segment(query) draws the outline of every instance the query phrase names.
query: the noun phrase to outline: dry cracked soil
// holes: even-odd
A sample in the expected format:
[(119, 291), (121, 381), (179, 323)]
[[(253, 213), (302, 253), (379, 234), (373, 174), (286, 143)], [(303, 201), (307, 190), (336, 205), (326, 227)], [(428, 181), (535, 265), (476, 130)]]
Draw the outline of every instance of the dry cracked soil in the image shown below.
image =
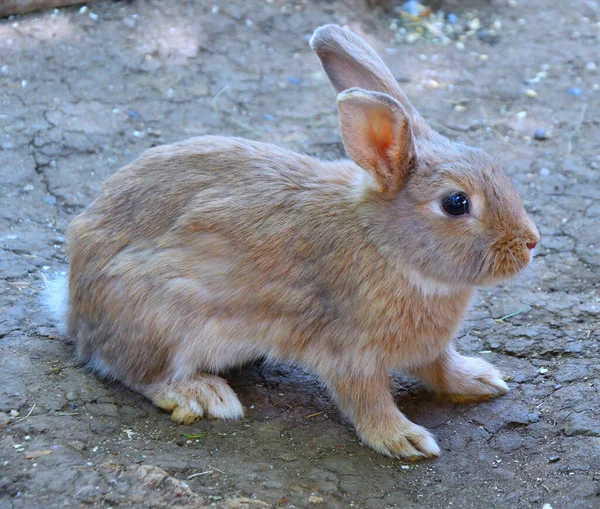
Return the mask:
[[(600, 7), (595, 1), (513, 0), (445, 3), (441, 7), (472, 27), (461, 39), (444, 44), (425, 36), (407, 36), (396, 21), (394, 6), (352, 1), (153, 1), (101, 2), (0, 20), (0, 508), (111, 507), (214, 507), (501, 508), (600, 508), (600, 288), (600, 151), (599, 109)], [(457, 340), (460, 350), (492, 360), (506, 375), (512, 391), (497, 400), (461, 406), (434, 400), (418, 382), (399, 375), (395, 380), (398, 406), (414, 421), (434, 431), (443, 452), (438, 460), (407, 464), (381, 456), (362, 445), (314, 377), (292, 366), (249, 366), (227, 375), (248, 411), (241, 422), (202, 421), (182, 427), (137, 394), (120, 385), (99, 380), (74, 359), (72, 344), (59, 334), (37, 302), (43, 272), (66, 271), (65, 227), (94, 197), (107, 177), (151, 146), (204, 134), (237, 135), (274, 143), (328, 159), (342, 156), (334, 98), (307, 40), (315, 27), (327, 22), (345, 24), (364, 36), (380, 52), (422, 114), (445, 135), (483, 148), (498, 159), (524, 196), (543, 238), (531, 269), (516, 281), (480, 291)]]

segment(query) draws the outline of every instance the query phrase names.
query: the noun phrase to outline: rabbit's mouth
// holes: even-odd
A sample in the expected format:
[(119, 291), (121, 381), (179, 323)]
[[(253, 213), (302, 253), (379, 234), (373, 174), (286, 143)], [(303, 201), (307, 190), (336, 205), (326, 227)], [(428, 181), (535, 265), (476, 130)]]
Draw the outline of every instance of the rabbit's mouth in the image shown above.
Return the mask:
[(528, 266), (532, 260), (533, 254), (533, 250), (532, 243), (535, 248), (535, 243), (530, 242), (528, 243), (519, 238), (508, 241), (501, 241), (494, 244), (484, 258), (480, 273), (480, 278), (486, 284), (496, 283), (514, 277)]

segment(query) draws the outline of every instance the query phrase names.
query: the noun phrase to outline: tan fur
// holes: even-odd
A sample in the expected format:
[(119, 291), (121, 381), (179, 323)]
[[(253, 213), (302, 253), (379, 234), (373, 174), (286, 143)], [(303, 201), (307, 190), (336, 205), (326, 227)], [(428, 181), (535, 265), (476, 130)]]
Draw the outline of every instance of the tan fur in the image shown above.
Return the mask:
[[(241, 405), (223, 379), (208, 375), (261, 357), (298, 363), (320, 376), (363, 440), (382, 453), (397, 457), (416, 458), (438, 455), (439, 449), (429, 432), (407, 420), (397, 408), (389, 391), (388, 371), (403, 369), (418, 375), (436, 392), (451, 393), (455, 398), (494, 396), (507, 390), (494, 368), (485, 362), (459, 356), (450, 345), (477, 285), (487, 284), (515, 274), (529, 263), (530, 254), (524, 243), (537, 241), (538, 235), (508, 179), (483, 152), (453, 143), (428, 129), (380, 61), (368, 60), (364, 41), (336, 26), (318, 29), (311, 43), (327, 69), (337, 69), (333, 87), (354, 80), (368, 61), (370, 76), (379, 74), (380, 92), (392, 92), (403, 113), (399, 133), (414, 132), (387, 155), (396, 161), (382, 173), (380, 166), (362, 168), (350, 161), (327, 163), (269, 145), (237, 138), (203, 137), (152, 149), (113, 176), (87, 210), (73, 221), (68, 231), (70, 255), (68, 328), (82, 357), (99, 372), (125, 382), (173, 413), (173, 419), (184, 423), (204, 414), (230, 418), (241, 416)], [(446, 217), (436, 208), (445, 193), (459, 189), (473, 196), (474, 214), (469, 217)], [(381, 135), (372, 129), (356, 129), (358, 144)], [(385, 190), (382, 175), (394, 184)], [(404, 156), (415, 156), (409, 167)], [(350, 75), (343, 72), (354, 61)], [(360, 102), (355, 118), (361, 118)], [(347, 127), (342, 127), (348, 145)]]

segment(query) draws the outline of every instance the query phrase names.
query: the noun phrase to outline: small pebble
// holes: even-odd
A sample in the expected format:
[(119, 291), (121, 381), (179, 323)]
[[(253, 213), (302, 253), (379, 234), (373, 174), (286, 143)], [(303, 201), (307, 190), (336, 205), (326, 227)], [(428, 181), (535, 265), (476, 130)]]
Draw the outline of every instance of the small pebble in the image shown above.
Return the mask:
[(527, 89), (525, 93), (527, 97), (534, 98), (536, 98), (538, 95), (537, 91), (536, 91), (532, 89)]
[(542, 374), (546, 374), (548, 371), (548, 369), (544, 367), (542, 367), (539, 369), (539, 373)]
[(534, 139), (537, 140), (544, 140), (548, 139), (548, 136), (545, 130), (541, 128), (537, 128), (534, 134)]
[(517, 118), (517, 119), (521, 120), (527, 117), (527, 112), (525, 111), (521, 111), (516, 114)]
[(430, 8), (414, 0), (409, 0), (400, 6), (400, 11), (414, 17), (424, 17), (428, 16), (431, 12)]
[(46, 194), (42, 199), (43, 202), (50, 205), (55, 205), (57, 200), (56, 199), (55, 197), (49, 194)]
[(481, 28), (481, 23), (479, 19), (477, 18), (473, 18), (473, 19), (469, 21), (468, 26), (469, 29), (475, 31), (479, 30), (480, 26)]
[(35, 188), (34, 187), (32, 184), (28, 184), (23, 187), (23, 191), (27, 191), (25, 192), (31, 191)]
[(556, 455), (552, 456), (551, 455), (548, 459), (549, 462), (552, 463), (558, 462), (560, 460), (560, 456)]
[(594, 72), (597, 70), (597, 66), (596, 65), (593, 61), (588, 61), (585, 67), (586, 71), (590, 72)]
[(485, 62), (487, 61), (489, 57), (488, 56), (487, 54), (479, 54), (478, 57), (480, 61)]
[(409, 33), (406, 37), (406, 42), (410, 44), (411, 44), (415, 42), (420, 38), (420, 34), (416, 33)]
[(79, 396), (78, 395), (76, 392), (72, 391), (68, 392), (67, 391), (66, 398), (68, 401), (72, 401), (77, 400)]
[(455, 43), (455, 47), (459, 50), (464, 50), (465, 48), (464, 42), (458, 41)]
[(544, 167), (539, 170), (539, 172), (540, 176), (545, 177), (550, 176), (551, 172), (549, 168)]
[(211, 12), (213, 15), (218, 13), (219, 12), (219, 8), (218, 6), (214, 6), (211, 8)]
[(502, 29), (502, 24), (500, 20), (498, 19), (496, 19), (493, 23), (492, 27), (493, 27), (494, 30), (499, 31)]
[(289, 77), (287, 80), (290, 84), (299, 85), (301, 82), (302, 81), (298, 78), (294, 77)]
[(466, 106), (460, 104), (456, 104), (454, 107), (454, 110), (457, 112), (464, 112), (467, 110)]
[(6, 65), (2, 65), (4, 66), (0, 67), (0, 73), (3, 74), (7, 74), (8, 72), (8, 66)]
[(458, 16), (453, 13), (448, 13), (446, 18), (448, 23), (452, 25), (456, 24), (458, 21)]
[(85, 14), (86, 13), (88, 9), (87, 6), (82, 6), (79, 10), (80, 15), (81, 14)]
[(572, 96), (575, 97), (581, 96), (583, 94), (583, 90), (577, 87), (569, 87), (567, 90), (567, 94)]
[(93, 12), (90, 12), (89, 15), (90, 19), (94, 20), (92, 21), (97, 21), (98, 17), (98, 15)]

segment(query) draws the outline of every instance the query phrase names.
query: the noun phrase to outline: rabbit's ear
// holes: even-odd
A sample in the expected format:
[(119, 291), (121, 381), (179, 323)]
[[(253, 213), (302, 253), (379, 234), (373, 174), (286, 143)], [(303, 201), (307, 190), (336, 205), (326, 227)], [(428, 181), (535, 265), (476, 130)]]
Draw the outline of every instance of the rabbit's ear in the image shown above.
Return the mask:
[(411, 121), (406, 111), (400, 103), (388, 95), (354, 88), (340, 93), (337, 100), (340, 117), (341, 132), (344, 144), (349, 155), (355, 163), (372, 175), (382, 192), (389, 195), (398, 191), (403, 185), (411, 169), (415, 167), (417, 160), (415, 144), (411, 126)]
[(332, 86), (336, 93), (355, 87), (387, 94), (398, 100), (411, 117), (416, 118), (418, 114), (401, 88), (389, 69), (377, 54), (362, 38), (350, 31), (336, 25), (325, 25), (316, 29), (309, 43), (319, 58)]

